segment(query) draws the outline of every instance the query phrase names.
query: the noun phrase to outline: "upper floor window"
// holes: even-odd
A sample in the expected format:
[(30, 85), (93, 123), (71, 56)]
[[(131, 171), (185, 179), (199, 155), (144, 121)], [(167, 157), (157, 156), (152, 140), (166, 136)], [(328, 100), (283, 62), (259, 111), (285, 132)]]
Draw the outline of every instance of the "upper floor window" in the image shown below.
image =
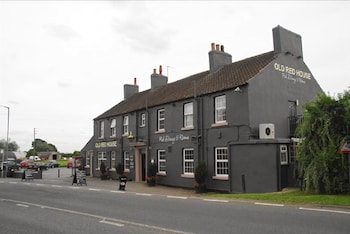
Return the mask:
[(185, 129), (187, 127), (193, 127), (193, 102), (188, 103), (184, 104), (184, 125)]
[(129, 134), (129, 120), (128, 116), (124, 116), (123, 119), (123, 135), (125, 135)]
[(226, 122), (226, 97), (227, 96), (223, 95), (215, 98), (215, 123), (224, 122)]
[(99, 121), (99, 138), (104, 138), (104, 121)]
[(115, 137), (116, 135), (116, 119), (113, 119), (111, 122), (111, 123), (110, 127), (111, 137)]
[(145, 127), (146, 125), (146, 114), (145, 113), (141, 113), (139, 119), (139, 126), (141, 127)]
[(163, 109), (159, 109), (157, 113), (157, 130), (160, 131), (164, 131), (165, 129), (165, 110)]

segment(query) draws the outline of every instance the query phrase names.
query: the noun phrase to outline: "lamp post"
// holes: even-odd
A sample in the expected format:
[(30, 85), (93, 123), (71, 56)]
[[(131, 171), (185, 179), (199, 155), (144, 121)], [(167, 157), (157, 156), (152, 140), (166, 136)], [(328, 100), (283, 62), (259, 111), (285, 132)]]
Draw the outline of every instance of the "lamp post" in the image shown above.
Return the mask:
[(2, 107), (7, 108), (8, 112), (7, 119), (7, 139), (5, 151), (2, 155), (2, 161), (1, 165), (2, 171), (2, 179), (4, 176), (3, 164), (4, 162), (4, 156), (6, 152), (8, 153), (9, 137), (9, 127), (10, 111), (10, 107), (2, 105), (0, 105)]

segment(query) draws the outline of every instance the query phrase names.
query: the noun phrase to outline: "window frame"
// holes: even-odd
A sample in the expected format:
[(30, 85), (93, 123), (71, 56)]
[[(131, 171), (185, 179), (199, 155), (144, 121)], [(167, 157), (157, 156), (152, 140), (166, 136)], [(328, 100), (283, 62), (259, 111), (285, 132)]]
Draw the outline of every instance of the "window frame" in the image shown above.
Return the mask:
[(215, 114), (214, 112), (215, 118), (215, 123), (223, 123), (227, 122), (227, 118), (226, 111), (227, 110), (226, 105), (226, 95), (224, 94), (225, 95), (216, 96), (214, 99), (214, 104)]
[(139, 127), (145, 127), (146, 125), (146, 114), (144, 113), (140, 113), (140, 118), (139, 116), (140, 120)]
[(116, 137), (116, 130), (117, 122), (115, 118), (113, 119), (112, 120), (110, 126), (110, 132), (111, 130), (110, 137)]
[(157, 112), (157, 131), (160, 132), (165, 132), (165, 110), (163, 107), (162, 109), (158, 109)]
[[(216, 147), (215, 150), (215, 177), (218, 178), (228, 179), (229, 171), (229, 156), (228, 147)], [(218, 159), (218, 156), (225, 156), (226, 154), (226, 159)], [(218, 151), (222, 151), (223, 150), (227, 151), (224, 154)], [(226, 173), (221, 173), (218, 171), (226, 171)], [(221, 165), (221, 164), (223, 164), (225, 165)], [(219, 165), (220, 164), (220, 167)]]
[[(194, 126), (194, 117), (193, 102), (188, 102), (183, 105), (183, 127), (186, 128), (193, 128)], [(186, 108), (187, 107), (189, 108)]]
[(124, 168), (124, 172), (130, 172), (130, 152), (128, 151), (124, 151), (123, 156), (123, 162)]
[(286, 145), (280, 145), (280, 164), (283, 165), (288, 165), (289, 163), (288, 150), (288, 146)]
[(105, 162), (106, 167), (107, 166), (106, 161), (107, 163), (107, 155), (105, 151), (99, 151), (97, 157), (98, 155), (98, 164), (96, 170), (100, 170), (101, 163), (104, 162)]
[[(194, 176), (195, 169), (194, 162), (194, 148), (184, 148), (183, 151), (183, 175), (192, 176)], [(190, 156), (192, 158), (186, 158), (186, 156)], [(189, 169), (191, 170), (186, 170)], [(189, 165), (190, 163), (190, 167)], [(191, 169), (192, 167), (192, 171)], [(190, 172), (191, 171), (193, 172)]]
[(124, 116), (123, 117), (123, 135), (128, 135), (129, 133), (129, 117), (130, 116), (126, 115)]
[(166, 151), (164, 150), (157, 150), (157, 168), (158, 174), (166, 174)]
[(104, 137), (104, 122), (105, 121), (101, 120), (99, 122), (99, 139), (103, 139)]
[(115, 170), (116, 168), (116, 152), (115, 151), (111, 151), (111, 167), (110, 168)]

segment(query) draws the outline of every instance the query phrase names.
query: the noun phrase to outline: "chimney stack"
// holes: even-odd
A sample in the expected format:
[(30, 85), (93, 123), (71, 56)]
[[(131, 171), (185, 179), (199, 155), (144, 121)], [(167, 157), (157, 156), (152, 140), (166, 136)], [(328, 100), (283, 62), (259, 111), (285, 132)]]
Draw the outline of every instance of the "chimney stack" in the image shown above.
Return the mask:
[(134, 78), (134, 83), (133, 85), (129, 84), (125, 84), (124, 87), (124, 100), (130, 97), (139, 92), (139, 88), (137, 84), (137, 78)]
[(162, 74), (162, 67), (160, 64), (159, 69), (159, 74), (157, 74), (157, 71), (155, 67), (153, 70), (153, 74), (151, 74), (151, 90), (153, 90), (159, 88), (159, 87), (167, 84), (168, 82), (168, 77), (163, 75)]
[(273, 32), (274, 52), (277, 53), (284, 53), (287, 55), (295, 56), (298, 60), (303, 58), (302, 45), (302, 41), (301, 36), (282, 27), (278, 25), (277, 27), (273, 28)]
[(214, 73), (220, 69), (225, 65), (233, 63), (232, 62), (232, 56), (224, 51), (224, 46), (222, 45), (220, 46), (219, 44), (211, 43), (211, 50), (209, 53), (209, 57), (210, 73)]

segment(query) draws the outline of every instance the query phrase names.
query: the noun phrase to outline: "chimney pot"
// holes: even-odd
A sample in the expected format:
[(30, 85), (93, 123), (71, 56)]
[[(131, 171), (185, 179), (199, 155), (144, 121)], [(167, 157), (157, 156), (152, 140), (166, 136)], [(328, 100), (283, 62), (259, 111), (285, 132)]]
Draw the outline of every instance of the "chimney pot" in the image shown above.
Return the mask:
[(153, 69), (153, 74), (156, 74), (156, 68)]
[(159, 74), (162, 75), (162, 65), (160, 65), (159, 68)]
[(221, 51), (224, 52), (224, 45), (221, 45)]
[(137, 83), (137, 78), (135, 76), (134, 81), (134, 85), (138, 84)]
[(211, 50), (215, 50), (215, 43), (211, 43)]
[(216, 44), (216, 50), (219, 51), (220, 49), (220, 45), (218, 44)]

